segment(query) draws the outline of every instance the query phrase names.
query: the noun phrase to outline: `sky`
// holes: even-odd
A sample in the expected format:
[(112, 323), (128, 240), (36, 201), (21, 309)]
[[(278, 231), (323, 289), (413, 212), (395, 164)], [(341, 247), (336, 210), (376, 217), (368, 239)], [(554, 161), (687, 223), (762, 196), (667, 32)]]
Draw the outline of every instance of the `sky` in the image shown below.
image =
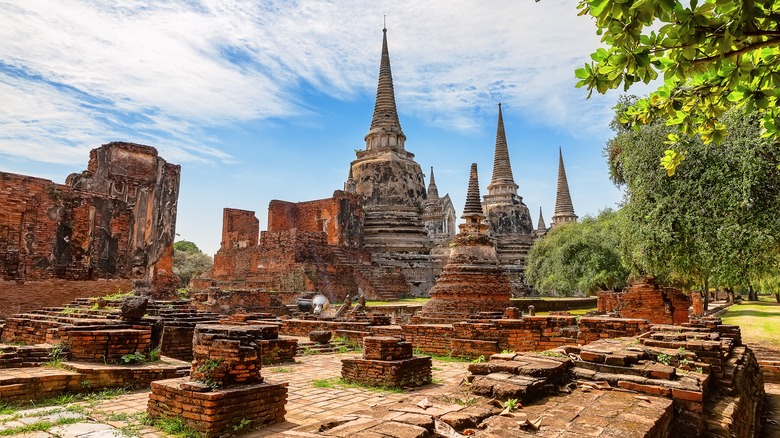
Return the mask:
[(373, 112), (382, 43), (382, 27), (386, 25), (397, 107), (407, 146), (428, 177), (433, 166), (440, 195), (449, 193), (458, 215), (462, 212), (471, 162), (478, 163), (482, 195), (491, 178), (498, 105), (501, 101), (515, 182), (536, 223), (540, 206), (548, 225), (554, 208), (559, 146), (563, 152), (574, 208), (579, 217), (617, 206), (623, 195), (610, 181), (602, 149), (612, 134), (608, 126), (619, 91), (587, 98), (587, 90), (575, 88), (574, 70), (590, 60), (589, 54), (600, 46), (591, 18), (578, 16), (574, 0), (458, 0), (396, 1), (184, 0), (142, 1), (0, 0), (0, 171), (37, 176), (63, 183), (68, 174), (86, 169), (90, 149), (115, 140), (154, 145), (165, 160), (182, 166), (177, 223), (178, 239), (191, 240), (210, 255), (220, 246), (223, 207), (254, 210), (265, 230), (268, 203), (275, 198), (295, 202), (326, 198), (342, 187), (356, 150), (364, 148)]

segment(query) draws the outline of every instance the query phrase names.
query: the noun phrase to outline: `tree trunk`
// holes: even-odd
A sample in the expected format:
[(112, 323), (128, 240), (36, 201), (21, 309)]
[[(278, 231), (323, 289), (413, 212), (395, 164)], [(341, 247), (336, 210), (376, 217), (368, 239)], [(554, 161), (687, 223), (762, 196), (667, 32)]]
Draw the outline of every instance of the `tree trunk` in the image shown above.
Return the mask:
[(775, 292), (775, 295), (774, 293), (777, 302), (780, 303), (780, 292)]
[(707, 313), (708, 306), (709, 302), (709, 295), (708, 280), (705, 278), (703, 281), (703, 290), (704, 304), (703, 302), (704, 310), (704, 315), (708, 314)]
[(756, 301), (758, 300), (757, 296), (757, 292), (754, 289), (751, 282), (748, 282), (748, 300), (751, 301)]

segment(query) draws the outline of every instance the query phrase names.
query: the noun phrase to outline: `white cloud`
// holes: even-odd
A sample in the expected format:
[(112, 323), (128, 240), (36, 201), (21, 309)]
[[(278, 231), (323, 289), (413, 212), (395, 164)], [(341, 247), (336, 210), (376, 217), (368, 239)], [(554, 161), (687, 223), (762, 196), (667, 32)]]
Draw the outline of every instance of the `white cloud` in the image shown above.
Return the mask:
[(147, 2), (136, 1), (114, 2), (62, 0), (29, 0), (11, 3), (0, 0), (0, 69), (0, 87), (4, 100), (0, 114), (0, 153), (53, 162), (82, 162), (86, 150), (102, 142), (136, 136), (130, 140), (152, 143), (174, 161), (230, 160), (216, 138), (207, 137), (205, 128), (274, 117), (287, 117), (308, 111), (295, 95), (304, 82), (333, 97), (348, 98), (360, 93), (373, 94), (379, 61), (382, 15), (387, 13), (391, 58), (400, 110), (452, 129), (463, 131), (478, 129), (480, 107), (492, 114), (499, 99), (540, 122), (582, 132), (609, 119), (613, 97), (597, 99), (583, 112), (584, 91), (574, 89), (573, 69), (582, 64), (599, 43), (589, 19), (578, 16), (573, 1), (496, 0), (477, 2), (465, 0), (361, 2), (357, 0), (333, 2), (309, 0), (304, 2), (219, 0)]

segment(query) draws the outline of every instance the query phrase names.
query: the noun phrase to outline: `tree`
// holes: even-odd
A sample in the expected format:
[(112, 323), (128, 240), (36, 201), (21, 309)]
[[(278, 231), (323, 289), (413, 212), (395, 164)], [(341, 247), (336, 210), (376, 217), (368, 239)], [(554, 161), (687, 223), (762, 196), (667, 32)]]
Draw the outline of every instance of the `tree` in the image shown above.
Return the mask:
[(187, 241), (179, 241), (174, 243), (174, 261), (173, 272), (179, 279), (182, 286), (186, 288), (192, 278), (199, 276), (212, 268), (213, 264), (212, 258), (201, 251), (194, 242)]
[[(620, 122), (632, 125), (646, 124), (658, 118), (666, 119), (668, 125), (677, 125), (682, 134), (698, 133), (705, 143), (723, 140), (726, 129), (720, 118), (729, 107), (744, 106), (749, 111), (756, 109), (762, 113), (761, 125), (765, 136), (776, 142), (780, 134), (780, 110), (777, 106), (780, 85), (780, 4), (774, 0), (598, 0), (579, 0), (580, 15), (589, 15), (595, 18), (597, 31), (606, 47), (599, 49), (591, 55), (593, 62), (574, 72), (580, 80), (577, 86), (604, 93), (623, 84), (625, 91), (636, 82), (648, 83), (663, 74), (664, 83), (657, 91), (634, 103), (620, 117)], [(669, 149), (661, 163), (672, 173), (685, 156), (680, 150)]]
[(605, 149), (613, 182), (625, 188), (625, 203), (623, 210), (630, 232), (626, 234), (626, 260), (634, 272), (651, 274), (680, 283), (697, 284), (707, 292), (713, 279), (723, 286), (751, 285), (772, 265), (777, 263), (777, 249), (780, 244), (780, 172), (774, 165), (780, 158), (780, 152), (773, 143), (760, 137), (759, 115), (741, 109), (732, 109), (721, 118), (731, 134), (720, 146), (694, 139), (690, 142), (685, 165), (671, 179), (657, 164), (657, 157), (664, 149), (668, 138), (679, 134), (678, 127), (668, 126), (657, 120), (634, 130), (618, 122), (623, 110), (635, 102), (635, 98), (622, 98), (616, 110), (617, 114), (612, 126), (618, 133), (607, 145)]
[(587, 217), (580, 222), (555, 227), (546, 235), (535, 242), (529, 252), (526, 277), (531, 285), (537, 290), (545, 294), (571, 295), (577, 292), (591, 293), (598, 290), (618, 289), (625, 286), (629, 271), (622, 263), (619, 250), (620, 238), (618, 231), (619, 214), (607, 209), (595, 218)]

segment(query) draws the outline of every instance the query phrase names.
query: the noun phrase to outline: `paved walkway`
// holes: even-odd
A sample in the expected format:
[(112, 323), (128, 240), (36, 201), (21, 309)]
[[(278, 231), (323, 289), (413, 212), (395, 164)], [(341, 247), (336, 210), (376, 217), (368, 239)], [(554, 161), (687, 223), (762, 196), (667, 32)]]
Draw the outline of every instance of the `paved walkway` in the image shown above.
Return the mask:
[[(302, 356), (296, 358), (296, 363), (264, 367), (262, 373), (268, 383), (289, 382), (286, 422), (241, 435), (252, 438), (276, 436), (289, 429), (326, 420), (334, 417), (396, 403), (410, 395), (455, 394), (462, 390), (457, 385), (467, 376), (467, 363), (434, 361), (433, 366), (434, 383), (421, 388), (403, 393), (386, 393), (358, 388), (341, 388), (333, 381), (340, 377), (341, 359), (361, 354), (353, 353)], [(25, 424), (57, 418), (73, 418), (63, 422), (72, 423), (52, 427), (48, 431), (13, 435), (20, 438), (108, 438), (126, 438), (136, 436), (147, 438), (160, 438), (168, 436), (159, 430), (139, 424), (140, 414), (146, 411), (149, 391), (137, 391), (114, 398), (97, 402), (82, 402), (69, 406), (59, 406), (22, 411), (12, 414), (18, 418), (10, 422), (11, 416), (0, 416), (0, 431)], [(323, 383), (332, 387), (315, 387), (313, 381), (328, 381)]]
[[(467, 363), (433, 361), (434, 384), (401, 394), (370, 391), (359, 388), (340, 388), (332, 382), (340, 376), (341, 358), (355, 356), (356, 352), (340, 354), (303, 356), (296, 358), (298, 363), (264, 367), (263, 375), (268, 382), (289, 382), (286, 422), (271, 426), (242, 435), (248, 438), (281, 436), (284, 432), (300, 426), (317, 423), (338, 416), (361, 411), (385, 409), (411, 396), (416, 398), (423, 397), (440, 400), (463, 397), (464, 393), (459, 384), (467, 374)], [(149, 391), (138, 391), (107, 400), (78, 403), (74, 405), (32, 409), (5, 416), (0, 416), (0, 431), (41, 421), (60, 423), (44, 431), (13, 435), (18, 438), (127, 438), (135, 436), (146, 438), (165, 438), (167, 434), (139, 423), (140, 416), (146, 409)], [(780, 384), (767, 384), (767, 391), (770, 395), (771, 410), (776, 418), (780, 419)], [(766, 429), (762, 436), (768, 438), (780, 438), (780, 425), (765, 424)], [(313, 381), (329, 381), (332, 387), (315, 387)]]

